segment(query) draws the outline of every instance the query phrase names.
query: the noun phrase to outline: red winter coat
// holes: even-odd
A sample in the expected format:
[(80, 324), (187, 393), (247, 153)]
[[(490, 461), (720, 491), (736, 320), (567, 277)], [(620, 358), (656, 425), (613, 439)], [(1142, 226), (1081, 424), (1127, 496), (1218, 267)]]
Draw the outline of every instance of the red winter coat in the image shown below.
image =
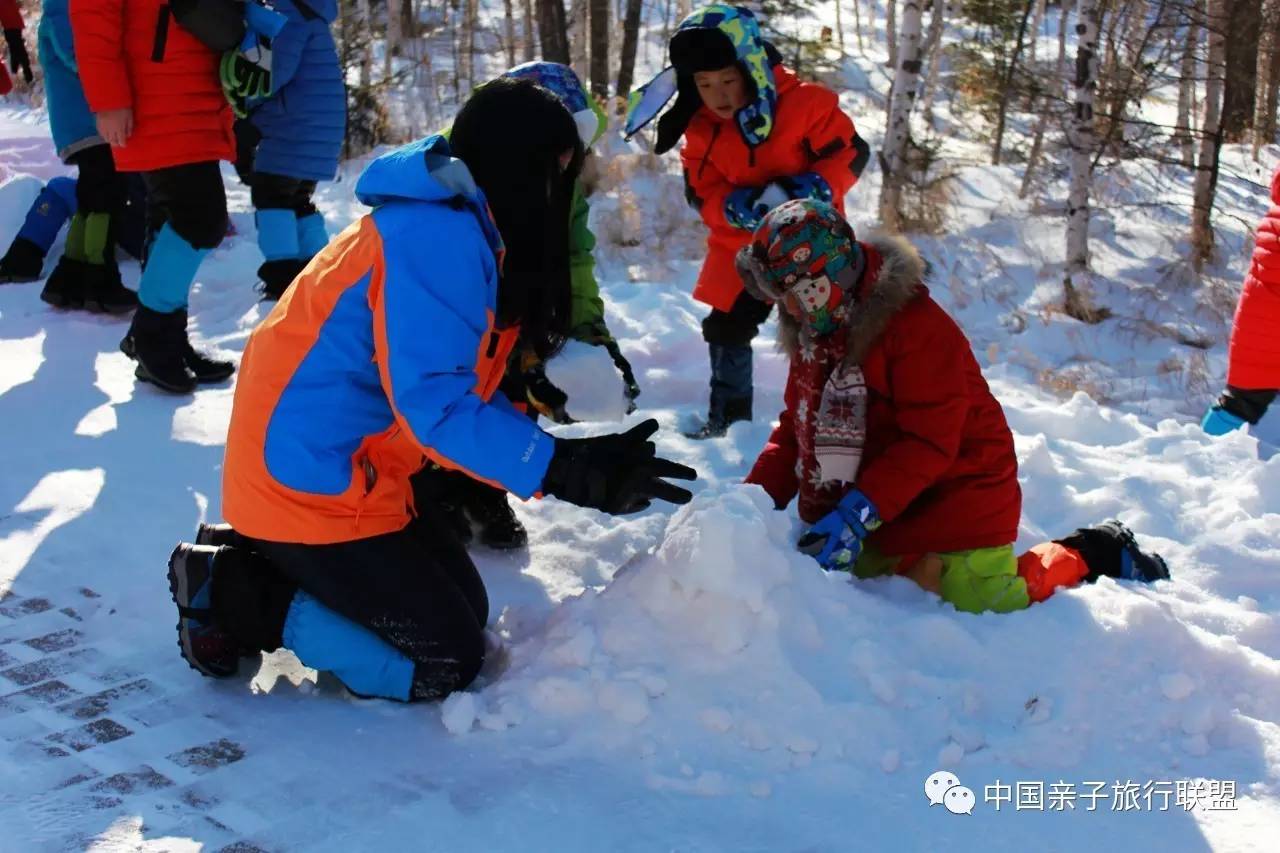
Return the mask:
[(1258, 227), (1250, 271), (1245, 281), (1236, 312), (1230, 342), (1227, 384), (1232, 387), (1248, 390), (1280, 390), (1280, 168), (1272, 178), (1271, 192), (1272, 206)]
[(135, 130), (124, 147), (112, 148), (117, 168), (124, 171), (147, 171), (203, 161), (234, 160), (233, 114), (219, 84), (219, 56), (176, 23), (165, 0), (71, 0), (70, 7), (75, 47), (81, 80), (89, 106), (95, 112), (132, 107)]
[[(16, 0), (0, 0), (0, 30), (24, 29), (24, 22)], [(12, 90), (13, 86), (5, 64), (0, 62), (0, 95), (8, 94)]]
[(867, 256), (867, 271), (860, 286), (861, 307), (846, 333), (816, 340), (814, 346), (836, 350), (816, 353), (797, 341), (796, 322), (783, 314), (783, 341), (792, 355), (783, 411), (778, 424), (746, 480), (764, 487), (782, 508), (799, 492), (799, 516), (811, 524), (832, 510), (850, 487), (842, 483), (824, 487), (818, 478), (813, 432), (822, 392), (832, 368), (844, 357), (863, 368), (867, 389), (866, 437), (860, 468), (853, 485), (874, 503), (884, 524), (867, 539), (886, 555), (895, 556), (1002, 546), (1016, 541), (1022, 501), (1012, 435), (1000, 406), (991, 393), (963, 331), (929, 295), (921, 281), (923, 261), (904, 240), (887, 238), (861, 244)]
[(866, 160), (867, 150), (849, 117), (841, 111), (836, 94), (817, 84), (802, 82), (781, 64), (773, 67), (778, 94), (775, 125), (767, 141), (751, 151), (731, 120), (722, 119), (701, 106), (687, 125), (681, 155), (688, 195), (709, 228), (708, 251), (693, 294), (697, 300), (727, 312), (743, 289), (733, 262), (738, 250), (749, 242), (753, 232), (730, 225), (723, 214), (726, 196), (737, 187), (760, 187), (777, 178), (816, 171), (831, 187), (834, 205), (843, 213), (845, 196), (855, 183)]

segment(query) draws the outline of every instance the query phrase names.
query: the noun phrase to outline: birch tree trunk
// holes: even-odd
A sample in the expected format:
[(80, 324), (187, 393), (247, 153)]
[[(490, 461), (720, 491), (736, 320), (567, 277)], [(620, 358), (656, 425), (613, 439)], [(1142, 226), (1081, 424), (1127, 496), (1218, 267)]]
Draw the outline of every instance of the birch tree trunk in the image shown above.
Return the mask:
[(1261, 146), (1270, 143), (1275, 137), (1275, 116), (1276, 104), (1274, 99), (1273, 70), (1280, 59), (1277, 49), (1280, 45), (1280, 0), (1263, 0), (1262, 13), (1262, 26), (1259, 36), (1253, 127), (1252, 157), (1257, 163)]
[(504, 0), (504, 19), (505, 49), (507, 60), (507, 68), (516, 66), (516, 49), (515, 20), (513, 4), (513, 0)]
[(855, 18), (855, 35), (859, 53), (861, 55), (865, 53), (863, 38), (860, 5), (861, 0), (853, 0), (853, 6)]
[(888, 66), (898, 68), (899, 49), (896, 18), (898, 0), (886, 0), (887, 7), (886, 16), (886, 38), (888, 42), (889, 52)]
[(593, 94), (602, 99), (608, 98), (610, 9), (610, 0), (590, 0), (590, 87)]
[(387, 19), (384, 64), (384, 77), (391, 78), (393, 67), (393, 55), (398, 52), (402, 38), (401, 33), (402, 14), (401, 5), (404, 0), (387, 0), (387, 7), (386, 11)]
[(1198, 273), (1212, 256), (1214, 244), (1211, 219), (1218, 174), (1218, 157), (1222, 141), (1222, 105), (1226, 66), (1226, 0), (1208, 0), (1205, 26), (1208, 42), (1208, 55), (1203, 123), (1201, 129), (1198, 163), (1194, 184), (1191, 241), (1193, 266)]
[(1197, 0), (1189, 6), (1186, 38), (1180, 62), (1180, 74), (1176, 125), (1173, 140), (1179, 144), (1182, 165), (1189, 169), (1195, 166), (1193, 135), (1192, 130), (1195, 126), (1195, 100), (1198, 72), (1201, 25), (1200, 19), (1203, 0)]
[(1031, 25), (1031, 40), (1028, 49), (1030, 63), (1034, 64), (1037, 59), (1037, 47), (1039, 36), (1043, 33), (1044, 22), (1047, 12), (1047, 0), (1035, 0), (1034, 15)]
[(1061, 14), (1058, 32), (1058, 55), (1059, 79), (1064, 80), (1073, 79), (1068, 74), (1068, 66), (1066, 58), (1066, 37), (1070, 15), (1076, 6), (1076, 0), (1062, 0)]
[(835, 13), (836, 29), (838, 45), (843, 56), (845, 45), (845, 41), (842, 14), (842, 0), (835, 0)]
[[(363, 38), (369, 38), (372, 27), (372, 18), (369, 0), (357, 0), (357, 27), (363, 34)], [(372, 60), (371, 51), (366, 49), (361, 53), (359, 79), (361, 88), (368, 89), (372, 84)]]
[(569, 12), (569, 46), (571, 59), (570, 63), (580, 79), (587, 79), (588, 73), (588, 57), (589, 36), (588, 29), (588, 0), (572, 0)]
[(922, 16), (920, 0), (904, 0), (901, 32), (896, 42), (898, 46), (897, 53), (901, 60), (896, 69), (884, 148), (880, 156), (883, 179), (879, 205), (881, 223), (891, 232), (901, 231), (901, 201), (912, 108), (915, 101), (922, 64)]
[(1097, 0), (1078, 0), (1078, 18), (1076, 30), (1078, 38), (1076, 67), (1074, 79), (1075, 99), (1074, 116), (1068, 135), (1071, 152), (1071, 172), (1067, 214), (1066, 255), (1064, 286), (1064, 308), (1069, 315), (1087, 322), (1097, 321), (1099, 312), (1093, 307), (1089, 277), (1088, 231), (1090, 215), (1090, 192), (1092, 180), (1092, 159), (1098, 141), (1094, 118), (1094, 100), (1098, 70), (1098, 46), (1100, 22)]
[(619, 98), (626, 99), (633, 85), (638, 41), (638, 34), (643, 4), (643, 0), (626, 0), (619, 73), (617, 79), (616, 94)]
[(924, 98), (922, 108), (923, 119), (931, 129), (935, 124), (933, 111), (938, 85), (938, 76), (940, 72), (941, 40), (944, 31), (945, 21), (948, 16), (947, 0), (933, 0), (931, 8), (930, 23), (924, 46), (924, 53), (929, 59), (922, 89)]
[(529, 62), (535, 59), (537, 52), (537, 48), (535, 44), (535, 31), (533, 5), (533, 0), (523, 0), (523, 52), (522, 61)]
[(475, 64), (475, 36), (478, 0), (464, 0), (463, 12), (464, 16), (462, 31), (463, 41), (461, 49), (462, 74), (462, 91), (468, 92), (476, 87)]

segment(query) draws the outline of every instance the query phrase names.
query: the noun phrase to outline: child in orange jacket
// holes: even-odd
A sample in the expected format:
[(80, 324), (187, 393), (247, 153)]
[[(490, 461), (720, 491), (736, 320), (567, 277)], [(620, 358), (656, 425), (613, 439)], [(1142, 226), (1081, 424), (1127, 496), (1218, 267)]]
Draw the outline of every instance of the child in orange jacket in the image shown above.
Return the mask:
[(806, 198), (828, 201), (843, 213), (843, 198), (856, 182), (869, 158), (869, 148), (839, 106), (837, 94), (818, 84), (801, 82), (762, 35), (754, 15), (745, 8), (713, 4), (687, 18), (672, 37), (669, 48), (672, 66), (631, 97), (626, 131), (632, 135), (649, 122), (673, 95), (679, 94), (672, 108), (659, 119), (656, 152), (665, 153), (683, 136), (682, 161), (688, 199), (709, 227), (708, 250), (693, 296), (713, 309), (702, 325), (711, 360), (710, 406), (706, 423), (689, 437), (703, 438), (723, 436), (732, 422), (752, 419), (752, 342), (772, 306), (744, 293), (733, 260), (768, 210), (788, 200)]

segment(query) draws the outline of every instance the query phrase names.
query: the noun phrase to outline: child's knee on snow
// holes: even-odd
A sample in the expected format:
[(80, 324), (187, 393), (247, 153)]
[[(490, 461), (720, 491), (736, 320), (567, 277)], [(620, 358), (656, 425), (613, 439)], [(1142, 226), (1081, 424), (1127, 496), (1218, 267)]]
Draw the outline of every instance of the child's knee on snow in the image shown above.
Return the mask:
[(1030, 603), (1025, 581), (1018, 573), (1016, 560), (1010, 547), (937, 555), (942, 563), (938, 580), (938, 590), (943, 599), (962, 611), (976, 613), (991, 611), (1002, 613), (1025, 609)]

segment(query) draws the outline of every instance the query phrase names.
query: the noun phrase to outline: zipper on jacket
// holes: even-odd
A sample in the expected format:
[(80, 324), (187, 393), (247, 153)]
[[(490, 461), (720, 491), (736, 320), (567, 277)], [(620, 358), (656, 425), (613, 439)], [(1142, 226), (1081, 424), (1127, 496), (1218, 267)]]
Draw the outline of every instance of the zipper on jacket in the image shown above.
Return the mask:
[(723, 126), (717, 123), (713, 126), (711, 139), (705, 152), (700, 162), (696, 178), (701, 179), (709, 158), (711, 152), (717, 140)]
[(163, 62), (167, 43), (167, 35), (171, 12), (169, 4), (164, 4), (159, 8), (151, 58), (152, 62)]

